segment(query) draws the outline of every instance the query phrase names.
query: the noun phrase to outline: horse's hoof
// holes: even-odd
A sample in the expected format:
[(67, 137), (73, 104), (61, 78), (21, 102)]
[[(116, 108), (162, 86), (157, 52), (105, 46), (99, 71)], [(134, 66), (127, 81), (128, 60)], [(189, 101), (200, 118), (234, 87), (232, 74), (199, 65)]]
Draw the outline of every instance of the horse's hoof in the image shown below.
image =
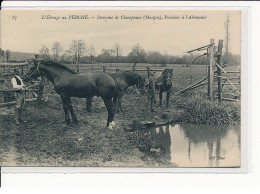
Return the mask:
[(65, 121), (61, 124), (64, 126), (69, 126), (70, 124), (70, 122)]
[(109, 123), (108, 129), (113, 130), (113, 126), (112, 123)]
[(113, 122), (111, 123), (113, 128), (114, 128), (116, 124), (115, 121), (111, 121)]
[(78, 124), (78, 120), (73, 120), (72, 124), (78, 125), (76, 124)]

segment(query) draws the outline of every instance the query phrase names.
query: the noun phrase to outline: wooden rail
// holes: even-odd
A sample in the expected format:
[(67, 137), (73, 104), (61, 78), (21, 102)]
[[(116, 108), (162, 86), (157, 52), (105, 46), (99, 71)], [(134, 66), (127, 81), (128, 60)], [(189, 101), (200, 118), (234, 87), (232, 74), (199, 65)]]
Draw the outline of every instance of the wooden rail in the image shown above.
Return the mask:
[(211, 44), (200, 47), (186, 52), (186, 53), (190, 53), (195, 51), (208, 50), (206, 49), (210, 47), (214, 44), (211, 43)]
[(204, 78), (201, 80), (199, 80), (199, 81), (184, 89), (178, 92), (178, 93), (182, 93), (189, 90), (194, 89), (194, 86), (196, 89), (196, 86), (200, 84), (206, 80), (207, 78), (208, 77)]
[(224, 73), (242, 73), (239, 71), (227, 71)]
[[(89, 71), (102, 70), (103, 72), (110, 71), (116, 71), (114, 72), (123, 71), (133, 71), (133, 67), (132, 69), (128, 68), (121, 68), (123, 69), (113, 67), (109, 68), (104, 66), (102, 67), (97, 67), (87, 68), (89, 67), (85, 68), (85, 67), (80, 68), (80, 72)], [(153, 72), (162, 72), (166, 69), (161, 68), (159, 69), (151, 69), (150, 67), (150, 71)], [(146, 72), (149, 70), (145, 69), (139, 69), (135, 68), (134, 71), (137, 72)]]

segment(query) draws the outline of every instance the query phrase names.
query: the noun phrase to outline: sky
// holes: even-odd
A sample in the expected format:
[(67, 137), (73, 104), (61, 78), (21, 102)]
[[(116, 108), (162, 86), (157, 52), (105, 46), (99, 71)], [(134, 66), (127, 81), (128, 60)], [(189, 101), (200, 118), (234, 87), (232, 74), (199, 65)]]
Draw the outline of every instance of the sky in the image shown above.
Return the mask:
[[(215, 39), (217, 45), (218, 39), (225, 39), (225, 32), (224, 23), (228, 14), (230, 17), (230, 49), (233, 54), (240, 54), (241, 35), (240, 37), (241, 28), (240, 11), (234, 10), (199, 10), (195, 11), (187, 10), (128, 10), (61, 10), (57, 11), (51, 10), (1, 10), (1, 22), (0, 47), (5, 50), (17, 51), (22, 52), (38, 53), (43, 44), (51, 50), (53, 43), (57, 41), (61, 43), (64, 52), (70, 48), (72, 40), (84, 40), (87, 46), (93, 45), (98, 55), (102, 49), (112, 49), (117, 42), (120, 45), (123, 55), (127, 55), (131, 50), (135, 44), (139, 44), (147, 51), (158, 51), (163, 54), (176, 55), (183, 55), (185, 51), (191, 50), (209, 44), (211, 38)], [(76, 16), (82, 17), (87, 15), (89, 19), (75, 19)], [(125, 19), (132, 16), (136, 17), (141, 19)], [(163, 19), (149, 19), (149, 17), (160, 17)], [(53, 19), (46, 19), (48, 14)], [(105, 17), (113, 17), (113, 19), (103, 18)], [(189, 19), (194, 16), (198, 18), (194, 19)], [(98, 19), (99, 15), (103, 19)], [(115, 19), (116, 15), (120, 18)]]

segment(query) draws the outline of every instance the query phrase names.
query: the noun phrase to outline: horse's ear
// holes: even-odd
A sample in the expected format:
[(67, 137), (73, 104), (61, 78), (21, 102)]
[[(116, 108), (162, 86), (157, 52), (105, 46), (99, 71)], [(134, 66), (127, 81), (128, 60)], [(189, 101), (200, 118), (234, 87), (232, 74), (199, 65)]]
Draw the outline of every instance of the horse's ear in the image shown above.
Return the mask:
[(166, 71), (166, 70), (165, 68), (164, 71), (162, 73), (163, 75)]
[(172, 68), (170, 72), (171, 72), (172, 75), (173, 73), (173, 69)]

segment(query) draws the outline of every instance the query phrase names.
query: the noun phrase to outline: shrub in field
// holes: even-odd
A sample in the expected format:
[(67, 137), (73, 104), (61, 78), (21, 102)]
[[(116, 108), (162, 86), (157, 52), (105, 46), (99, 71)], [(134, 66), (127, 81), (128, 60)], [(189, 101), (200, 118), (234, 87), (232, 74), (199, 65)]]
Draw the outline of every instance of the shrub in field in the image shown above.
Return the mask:
[(178, 108), (180, 108), (184, 110), (183, 114), (181, 116), (180, 120), (184, 122), (194, 123), (199, 124), (236, 124), (240, 123), (240, 104), (236, 103), (228, 102), (218, 103), (217, 99), (216, 101), (211, 101), (205, 98), (202, 94), (198, 93), (191, 93), (190, 95), (183, 97), (176, 98), (176, 103)]

